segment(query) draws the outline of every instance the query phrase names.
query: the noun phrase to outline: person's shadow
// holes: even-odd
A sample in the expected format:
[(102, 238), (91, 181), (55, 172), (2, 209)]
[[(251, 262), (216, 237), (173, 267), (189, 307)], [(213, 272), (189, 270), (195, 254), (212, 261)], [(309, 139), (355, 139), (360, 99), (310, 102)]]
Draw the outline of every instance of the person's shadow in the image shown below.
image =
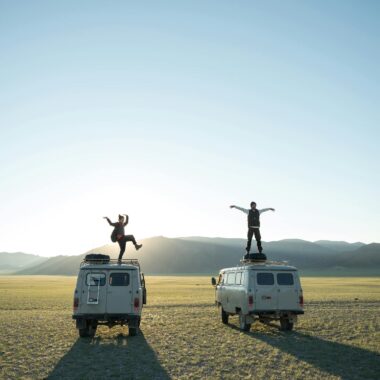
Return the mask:
[(108, 378), (131, 379), (170, 379), (169, 375), (160, 364), (156, 354), (147, 342), (141, 330), (137, 336), (131, 337), (121, 334), (115, 337), (109, 338), (98, 336), (94, 338), (79, 338), (65, 355), (57, 364), (53, 370), (46, 379), (104, 379)]
[[(280, 331), (274, 324), (268, 324), (274, 329), (271, 331), (251, 331), (246, 333), (254, 338), (258, 339), (278, 349), (295, 357), (299, 360), (307, 363), (320, 370), (343, 379), (380, 379), (380, 354), (361, 348), (323, 339), (297, 331), (287, 332)], [(230, 325), (232, 328), (240, 331), (236, 326)]]

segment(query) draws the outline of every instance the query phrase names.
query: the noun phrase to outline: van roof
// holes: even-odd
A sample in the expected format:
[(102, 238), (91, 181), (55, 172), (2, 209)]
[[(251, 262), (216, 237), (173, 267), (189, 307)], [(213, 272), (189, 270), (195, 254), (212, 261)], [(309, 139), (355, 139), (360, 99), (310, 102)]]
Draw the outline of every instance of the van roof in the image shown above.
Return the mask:
[(80, 270), (85, 269), (92, 269), (113, 270), (134, 270), (138, 269), (141, 270), (139, 262), (137, 259), (122, 259), (120, 263), (117, 259), (110, 259), (108, 255), (108, 257), (104, 259), (103, 258), (97, 259), (84, 259), (80, 264)]
[(297, 271), (297, 268), (293, 266), (277, 263), (266, 262), (262, 263), (246, 263), (242, 265), (237, 265), (236, 267), (224, 268), (220, 270), (220, 274), (227, 271), (238, 270), (249, 270), (270, 271), (274, 271), (272, 270), (281, 271)]
[(125, 263), (120, 264), (110, 263), (99, 264), (87, 263), (83, 263), (85, 264), (81, 265), (80, 270), (96, 269), (101, 270), (135, 270), (139, 269), (139, 266), (130, 264), (123, 264)]

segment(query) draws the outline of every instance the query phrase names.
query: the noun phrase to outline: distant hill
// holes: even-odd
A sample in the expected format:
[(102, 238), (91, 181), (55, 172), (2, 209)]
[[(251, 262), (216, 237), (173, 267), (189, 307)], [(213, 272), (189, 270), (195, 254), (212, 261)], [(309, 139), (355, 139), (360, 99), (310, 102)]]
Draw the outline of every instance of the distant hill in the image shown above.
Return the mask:
[(380, 243), (370, 243), (372, 244), (365, 245), (361, 247), (356, 250), (340, 256), (340, 260), (339, 262), (342, 266), (352, 268), (358, 267), (373, 268), (380, 268)]
[(78, 273), (79, 264), (83, 259), (85, 255), (80, 255), (76, 256), (57, 256), (49, 258), (43, 262), (34, 266), (25, 268), (15, 273), (15, 274), (20, 275), (73, 275)]
[[(208, 238), (202, 237), (176, 238), (155, 237), (143, 240), (144, 247), (137, 253), (129, 243), (124, 258), (138, 258), (145, 274), (202, 274), (217, 273), (220, 268), (234, 266), (238, 264), (244, 253), (245, 239)], [(264, 242), (265, 252), (270, 260), (285, 260), (305, 272), (323, 273), (335, 273), (355, 275), (380, 274), (380, 244), (375, 243), (367, 245), (361, 243), (329, 242), (310, 242), (298, 239), (288, 239), (280, 241)], [(37, 265), (19, 270), (16, 274), (76, 275), (78, 272), (79, 264), (86, 254), (74, 256), (59, 256), (46, 259)], [(113, 258), (117, 258), (119, 250), (117, 244), (110, 244), (93, 249), (86, 253), (103, 253), (108, 254)], [(347, 247), (345, 251), (340, 250), (342, 246)]]
[(346, 252), (355, 250), (363, 246), (365, 246), (365, 244), (360, 242), (352, 243), (348, 243), (344, 241), (338, 241), (318, 240), (320, 241), (315, 241), (314, 243), (329, 249), (340, 252)]
[(48, 258), (41, 257), (37, 255), (29, 254), (18, 252), (11, 253), (7, 252), (0, 252), (0, 273), (5, 274), (14, 272), (27, 267), (34, 266), (40, 264)]

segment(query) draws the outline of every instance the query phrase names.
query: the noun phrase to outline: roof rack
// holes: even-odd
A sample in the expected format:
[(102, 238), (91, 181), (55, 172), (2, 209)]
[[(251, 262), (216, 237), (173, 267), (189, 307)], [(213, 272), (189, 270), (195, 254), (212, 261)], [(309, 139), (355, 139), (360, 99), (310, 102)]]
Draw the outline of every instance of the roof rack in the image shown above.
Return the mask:
[(239, 262), (243, 265), (283, 265), (288, 265), (288, 261), (280, 261), (262, 260), (243, 259)]
[(106, 264), (123, 265), (123, 264), (128, 265), (132, 265), (137, 266), (141, 270), (140, 265), (138, 259), (123, 259), (120, 261), (117, 259), (96, 259), (86, 260), (84, 258), (80, 264), (80, 268), (81, 267), (88, 265), (102, 265)]

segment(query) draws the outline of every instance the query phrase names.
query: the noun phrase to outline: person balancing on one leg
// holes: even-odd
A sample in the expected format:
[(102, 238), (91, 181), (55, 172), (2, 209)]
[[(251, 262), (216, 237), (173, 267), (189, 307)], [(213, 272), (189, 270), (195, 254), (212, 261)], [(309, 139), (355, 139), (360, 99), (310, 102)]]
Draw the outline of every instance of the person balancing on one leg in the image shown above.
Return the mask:
[[(137, 243), (133, 235), (125, 235), (124, 227), (128, 224), (129, 220), (128, 215), (124, 214), (118, 216), (118, 222), (112, 223), (108, 217), (104, 217), (108, 222), (114, 229), (111, 235), (111, 240), (118, 243), (120, 247), (120, 251), (118, 261), (120, 263), (126, 248), (126, 242), (131, 241), (134, 245), (137, 251), (142, 247), (142, 244), (137, 244)], [(125, 215), (125, 221), (123, 220)]]
[(230, 208), (235, 208), (243, 212), (248, 215), (248, 224), (247, 245), (246, 250), (248, 255), (250, 253), (251, 243), (254, 234), (256, 240), (259, 253), (262, 253), (263, 249), (261, 244), (260, 223), (260, 214), (266, 211), (275, 211), (275, 208), (265, 208), (260, 210), (256, 208), (256, 203), (251, 201), (250, 205), (251, 209), (246, 209), (233, 205), (230, 206)]

